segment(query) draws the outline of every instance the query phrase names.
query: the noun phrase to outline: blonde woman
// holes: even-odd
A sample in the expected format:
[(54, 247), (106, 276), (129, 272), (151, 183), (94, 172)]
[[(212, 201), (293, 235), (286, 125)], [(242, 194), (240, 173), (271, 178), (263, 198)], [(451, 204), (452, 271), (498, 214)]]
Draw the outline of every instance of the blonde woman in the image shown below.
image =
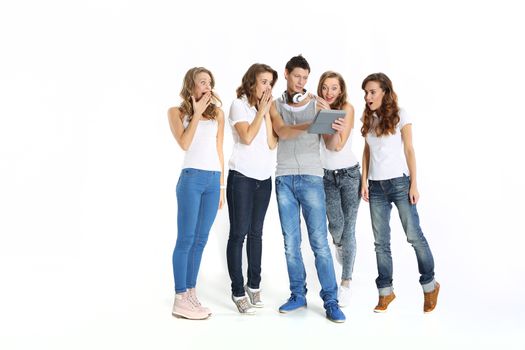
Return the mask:
[(194, 67), (186, 73), (180, 95), (182, 99), (180, 106), (170, 108), (168, 114), (171, 131), (180, 147), (185, 151), (185, 155), (181, 172), (176, 189), (178, 207), (177, 220), (178, 231), (176, 244), (173, 254), (173, 269), (175, 284), (175, 299), (172, 312), (174, 316), (190, 319), (207, 319), (212, 312), (207, 308), (202, 306), (196, 295), (195, 288), (203, 250), (207, 242), (209, 232), (216, 216), (218, 209), (222, 208), (225, 197), (223, 154), (224, 114), (220, 107), (220, 100), (213, 90), (215, 83), (212, 73), (208, 69), (201, 67)]

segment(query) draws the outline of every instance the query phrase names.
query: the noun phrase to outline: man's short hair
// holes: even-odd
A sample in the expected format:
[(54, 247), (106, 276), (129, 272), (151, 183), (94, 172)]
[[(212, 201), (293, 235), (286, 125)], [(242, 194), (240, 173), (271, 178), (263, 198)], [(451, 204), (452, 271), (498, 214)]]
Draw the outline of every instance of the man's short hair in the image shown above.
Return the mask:
[(310, 67), (306, 59), (300, 54), (300, 55), (292, 57), (286, 64), (285, 69), (289, 72), (296, 68), (301, 68), (307, 70), (310, 74)]

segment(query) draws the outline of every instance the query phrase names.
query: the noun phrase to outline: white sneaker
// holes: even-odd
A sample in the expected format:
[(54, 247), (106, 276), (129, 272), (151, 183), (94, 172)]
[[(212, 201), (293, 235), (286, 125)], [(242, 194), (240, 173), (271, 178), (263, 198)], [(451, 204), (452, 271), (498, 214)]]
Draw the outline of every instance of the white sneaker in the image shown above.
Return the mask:
[(338, 289), (338, 302), (340, 307), (345, 307), (349, 305), (350, 299), (350, 287), (345, 287), (347, 286), (340, 285)]
[(336, 247), (336, 252), (335, 257), (336, 255), (336, 261), (341, 265), (343, 264), (342, 253), (342, 246), (337, 246), (336, 244), (335, 249)]

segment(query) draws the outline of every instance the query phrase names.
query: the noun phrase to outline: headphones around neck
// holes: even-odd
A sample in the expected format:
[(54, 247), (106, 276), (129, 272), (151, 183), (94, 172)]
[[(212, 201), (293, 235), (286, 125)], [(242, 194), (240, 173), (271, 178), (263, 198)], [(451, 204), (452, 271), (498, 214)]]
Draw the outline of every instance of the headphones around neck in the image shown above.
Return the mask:
[(296, 104), (301, 102), (306, 99), (309, 95), (309, 94), (306, 89), (303, 89), (303, 92), (294, 93), (293, 95), (290, 95), (287, 90), (284, 91), (282, 95), (282, 99), (283, 99), (285, 103), (291, 102)]

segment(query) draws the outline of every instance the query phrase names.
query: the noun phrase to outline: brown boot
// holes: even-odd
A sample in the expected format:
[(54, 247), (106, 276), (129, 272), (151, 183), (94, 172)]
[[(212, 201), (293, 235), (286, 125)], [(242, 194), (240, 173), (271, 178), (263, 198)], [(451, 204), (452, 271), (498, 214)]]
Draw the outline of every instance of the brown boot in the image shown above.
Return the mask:
[(433, 311), (436, 306), (437, 302), (437, 300), (440, 288), (440, 284), (436, 281), (434, 290), (432, 292), (424, 293), (424, 311), (425, 313), (429, 313)]
[(395, 294), (392, 292), (391, 294), (384, 296), (379, 296), (379, 298), (378, 305), (374, 308), (374, 312), (379, 313), (383, 313), (387, 311), (388, 306), (395, 298)]

